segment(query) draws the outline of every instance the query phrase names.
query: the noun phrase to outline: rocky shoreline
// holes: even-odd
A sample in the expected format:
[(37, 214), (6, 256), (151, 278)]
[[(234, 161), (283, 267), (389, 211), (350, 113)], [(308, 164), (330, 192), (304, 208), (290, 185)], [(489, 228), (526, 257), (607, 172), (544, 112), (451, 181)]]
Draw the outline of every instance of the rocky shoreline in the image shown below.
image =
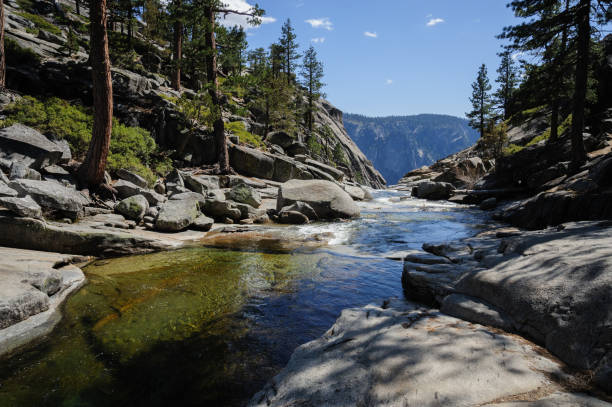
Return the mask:
[(577, 222), (537, 232), (527, 232), (512, 228), (494, 230), (457, 242), (440, 245), (424, 245), (424, 250), (407, 254), (404, 261), (403, 284), (407, 300), (391, 299), (377, 305), (345, 310), (332, 328), (321, 338), (301, 346), (294, 353), (288, 365), (251, 400), (250, 406), (319, 405), (350, 406), (441, 405), (502, 406), (604, 406), (611, 405), (612, 361), (612, 316), (610, 309), (612, 294), (612, 243), (612, 225), (608, 222)]

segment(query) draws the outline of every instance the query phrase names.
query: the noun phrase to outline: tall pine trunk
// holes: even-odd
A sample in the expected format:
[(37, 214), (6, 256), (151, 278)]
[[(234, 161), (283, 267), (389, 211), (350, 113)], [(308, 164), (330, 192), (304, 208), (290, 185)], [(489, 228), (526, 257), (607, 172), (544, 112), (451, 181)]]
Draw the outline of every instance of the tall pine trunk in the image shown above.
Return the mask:
[(572, 169), (577, 170), (586, 160), (586, 153), (583, 138), (583, 134), (585, 119), (585, 112), (588, 72), (591, 30), (590, 25), (590, 0), (581, 0), (578, 7), (577, 24), (578, 22), (577, 39), (577, 58), (575, 78), (574, 106), (571, 138), (572, 148)]
[[(181, 90), (181, 67), (182, 53), (183, 31), (183, 26), (182, 21), (180, 16), (174, 24), (174, 40), (173, 55), (175, 67), (173, 74), (172, 81), (172, 86), (174, 90), (179, 91)], [(176, 0), (177, 7), (177, 13), (181, 14), (180, 10), (181, 6), (181, 0)]]
[(128, 17), (127, 25), (128, 45), (128, 46), (131, 50), (132, 46), (133, 32), (133, 10), (131, 2), (130, 2), (128, 10), (128, 12), (127, 19)]
[(90, 20), (91, 38), (90, 61), (92, 68), (93, 99), (94, 105), (94, 117), (92, 137), (85, 160), (80, 169), (80, 177), (83, 183), (93, 187), (101, 185), (104, 181), (104, 176), (110, 144), (112, 126), (113, 104), (112, 87), (108, 43), (108, 37), (106, 27), (106, 0), (92, 0), (90, 4)]
[(213, 123), (214, 138), (217, 146), (217, 156), (220, 172), (228, 175), (231, 171), (229, 163), (229, 158), (227, 140), (225, 136), (225, 130), (222, 115), (222, 109), (219, 91), (217, 75), (217, 57), (215, 33), (215, 9), (211, 6), (205, 6), (205, 13), (208, 20), (207, 24), (206, 39), (206, 48), (210, 54), (206, 59), (208, 83), (208, 88), (212, 101), (213, 109), (216, 109), (215, 115), (216, 117)]
[(4, 89), (6, 82), (6, 66), (4, 44), (4, 7), (3, 0), (0, 0), (0, 89)]
[(79, 15), (80, 15), (80, 0), (75, 0), (76, 8), (76, 14)]
[[(551, 106), (552, 110), (551, 115), (551, 129), (549, 142), (553, 142), (558, 139), (559, 113), (561, 104), (559, 100), (561, 96), (560, 92), (562, 85), (563, 66), (567, 52), (568, 31), (568, 27), (564, 27), (562, 35), (561, 48), (557, 60), (554, 64), (554, 81), (553, 85), (554, 89)], [(565, 12), (568, 13), (570, 6), (570, 0), (566, 0), (565, 5)]]

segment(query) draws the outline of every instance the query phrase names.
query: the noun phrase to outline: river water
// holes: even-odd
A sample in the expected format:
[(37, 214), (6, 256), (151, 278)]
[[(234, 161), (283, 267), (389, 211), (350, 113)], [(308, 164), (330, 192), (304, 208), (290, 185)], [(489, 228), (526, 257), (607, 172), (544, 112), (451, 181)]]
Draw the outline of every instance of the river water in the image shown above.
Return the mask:
[(373, 201), (362, 203), (362, 218), (345, 223), (313, 224), (294, 228), (298, 234), (333, 234), (330, 244), (321, 248), (303, 248), (287, 251), (265, 245), (265, 250), (250, 242), (248, 251), (199, 247), (170, 252), (95, 262), (85, 269), (89, 283), (67, 301), (62, 321), (56, 330), (40, 344), (10, 359), (0, 361), (0, 406), (241, 406), (286, 364), (296, 347), (321, 335), (332, 325), (343, 309), (381, 302), (385, 298), (402, 296), (401, 278), (402, 262), (387, 259), (402, 251), (420, 248), (424, 242), (443, 242), (473, 235), (488, 221), (482, 212), (448, 203), (437, 203), (405, 198), (401, 192), (375, 191)]

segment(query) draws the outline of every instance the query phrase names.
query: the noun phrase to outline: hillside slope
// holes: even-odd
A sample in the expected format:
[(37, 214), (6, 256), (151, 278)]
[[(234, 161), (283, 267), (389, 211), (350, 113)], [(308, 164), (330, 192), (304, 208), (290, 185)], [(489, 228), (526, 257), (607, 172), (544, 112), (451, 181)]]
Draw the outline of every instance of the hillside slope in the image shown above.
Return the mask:
[[(193, 107), (199, 93), (185, 86), (180, 94), (170, 87), (168, 67), (172, 66), (168, 45), (149, 43), (141, 34), (141, 26), (135, 30), (134, 50), (129, 52), (130, 60), (126, 63), (124, 56), (113, 47), (125, 40), (121, 32), (111, 32), (111, 49), (114, 113), (119, 122), (129, 126), (139, 127), (149, 132), (164, 155), (168, 154), (177, 168), (207, 166), (215, 163), (217, 150), (211, 130), (204, 125), (196, 125), (183, 113)], [(30, 8), (29, 3), (9, 2), (5, 3), (7, 51), (7, 88), (24, 95), (31, 95), (41, 100), (55, 96), (76, 105), (91, 106), (91, 71), (87, 61), (88, 34), (85, 28), (78, 31), (71, 26), (87, 27), (87, 8), (83, 6), (80, 17), (74, 13), (74, 2), (63, 0), (56, 3), (38, 0)], [(271, 140), (263, 129), (261, 114), (248, 104), (257, 89), (243, 89), (242, 94), (230, 90), (225, 93), (224, 120), (232, 143), (265, 151), (271, 159), (289, 160), (293, 166), (299, 166), (293, 158), (302, 155), (341, 171), (349, 179), (377, 189), (384, 186), (384, 179), (347, 135), (342, 124), (342, 113), (328, 102), (321, 100), (315, 120), (316, 134), (307, 142), (304, 130), (300, 129), (287, 140)], [(78, 49), (69, 54), (66, 50), (69, 34), (77, 36)], [(314, 178), (326, 177), (314, 171)], [(64, 138), (60, 133), (55, 137)]]
[(471, 146), (478, 138), (477, 132), (470, 128), (466, 120), (451, 116), (428, 114), (413, 116), (397, 116), (374, 118), (351, 114), (345, 114), (344, 123), (349, 135), (383, 175), (389, 184), (395, 184), (404, 174), (413, 169), (432, 164), (437, 160)]

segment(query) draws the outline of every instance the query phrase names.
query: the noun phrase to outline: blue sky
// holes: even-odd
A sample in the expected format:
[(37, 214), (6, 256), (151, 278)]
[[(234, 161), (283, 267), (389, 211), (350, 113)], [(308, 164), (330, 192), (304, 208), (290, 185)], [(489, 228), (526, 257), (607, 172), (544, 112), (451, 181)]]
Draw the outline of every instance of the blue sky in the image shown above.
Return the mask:
[[(494, 38), (506, 26), (516, 22), (505, 0), (299, 0), (258, 0), (260, 6), (266, 10), (266, 19), (260, 27), (248, 29), (250, 47), (267, 47), (279, 38), (281, 26), (290, 17), (303, 51), (312, 43), (315, 47), (324, 66), (327, 98), (343, 111), (371, 116), (406, 115), (425, 113), (448, 114), (463, 117), (470, 107), (468, 100), (478, 67), (483, 63), (487, 64), (490, 80), (494, 83), (501, 41)], [(237, 8), (244, 7), (245, 1), (254, 4), (253, 0), (224, 0)]]

